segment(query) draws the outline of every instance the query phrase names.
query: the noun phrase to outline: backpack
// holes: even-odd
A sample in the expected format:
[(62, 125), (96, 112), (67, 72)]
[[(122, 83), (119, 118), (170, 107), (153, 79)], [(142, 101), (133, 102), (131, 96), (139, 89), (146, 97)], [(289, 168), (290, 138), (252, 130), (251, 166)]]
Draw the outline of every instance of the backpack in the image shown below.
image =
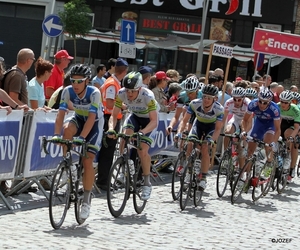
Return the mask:
[(7, 77), (10, 72), (15, 71), (18, 69), (16, 68), (12, 68), (8, 70), (4, 73), (4, 74), (2, 78), (1, 80), (0, 78), (0, 88), (3, 89), (4, 89), (4, 85), (6, 77)]

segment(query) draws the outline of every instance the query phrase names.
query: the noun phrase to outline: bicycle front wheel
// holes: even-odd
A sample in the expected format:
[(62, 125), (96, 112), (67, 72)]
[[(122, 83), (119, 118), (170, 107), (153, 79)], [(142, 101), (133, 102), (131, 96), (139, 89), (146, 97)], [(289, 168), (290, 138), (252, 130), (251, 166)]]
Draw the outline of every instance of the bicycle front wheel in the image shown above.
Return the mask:
[(50, 191), (49, 202), (49, 216), (51, 224), (54, 229), (59, 229), (63, 223), (65, 219), (67, 211), (70, 206), (70, 192), (71, 188), (70, 183), (70, 169), (66, 166), (66, 162), (62, 161), (59, 165), (53, 177)]
[(229, 168), (233, 168), (232, 163), (231, 156), (229, 153), (229, 151), (225, 151), (225, 152), (220, 162), (217, 177), (217, 184), (216, 182), (217, 196), (221, 198), (224, 194), (228, 185), (229, 180), (229, 176), (231, 175), (232, 170)]
[[(83, 198), (84, 190), (82, 180), (82, 170), (81, 172), (78, 176), (78, 178), (75, 183), (76, 196), (75, 207), (75, 216), (76, 220), (79, 225), (83, 224), (86, 221), (80, 217), (81, 207), (81, 206), (83, 202)], [(90, 199), (91, 201), (91, 197), (90, 195)]]
[(180, 189), (181, 185), (180, 183), (180, 179), (182, 175), (184, 170), (185, 156), (185, 152), (181, 151), (183, 152), (180, 152), (177, 159), (175, 163), (174, 170), (172, 176), (172, 183), (171, 187), (172, 197), (174, 201), (179, 199), (180, 193)]
[(111, 168), (110, 171), (108, 178), (108, 179), (107, 202), (110, 213), (115, 217), (119, 217), (122, 213), (125, 207), (129, 193), (129, 175), (128, 173), (126, 164), (123, 157), (119, 157), (114, 163)]
[(281, 194), (285, 188), (287, 184), (288, 173), (284, 173), (283, 167), (282, 169), (281, 167), (279, 174), (278, 179), (277, 177), (276, 187), (278, 194)]
[(133, 195), (133, 203), (136, 213), (140, 214), (144, 209), (146, 205), (147, 201), (142, 200), (141, 198), (143, 182), (142, 171), (140, 163), (140, 161), (137, 161), (136, 172), (134, 175), (133, 180), (134, 178), (134, 185), (135, 185), (134, 189), (135, 191)]
[(276, 172), (276, 169), (278, 165), (273, 158), (273, 160), (270, 164), (266, 165), (265, 163), (264, 173), (263, 171), (264, 177), (266, 180), (267, 178), (267, 181), (264, 187), (263, 194), (264, 196), (267, 195), (274, 181), (275, 176)]
[(242, 191), (243, 192), (247, 193), (250, 186), (250, 182), (252, 175), (252, 168), (254, 164), (254, 162), (252, 159), (248, 159), (250, 160), (247, 160), (244, 166), (240, 172), (237, 178), (234, 183), (232, 191), (231, 199), (231, 203), (234, 204), (238, 199), (241, 195)]
[(192, 183), (192, 179), (193, 175), (192, 172), (193, 164), (192, 159), (189, 159), (184, 168), (184, 171), (181, 177), (181, 185), (180, 190), (181, 188), (180, 197), (180, 206), (181, 210), (184, 210), (187, 204), (191, 193)]

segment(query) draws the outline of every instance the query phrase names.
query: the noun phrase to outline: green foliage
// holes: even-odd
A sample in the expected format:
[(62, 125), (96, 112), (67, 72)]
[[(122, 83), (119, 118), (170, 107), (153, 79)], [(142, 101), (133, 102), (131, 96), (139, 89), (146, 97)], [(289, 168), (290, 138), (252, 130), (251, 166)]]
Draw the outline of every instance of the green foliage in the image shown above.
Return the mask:
[(92, 27), (91, 20), (89, 13), (91, 13), (91, 9), (89, 7), (85, 2), (85, 0), (71, 0), (71, 1), (65, 4), (64, 5), (64, 11), (58, 13), (62, 21), (64, 31), (68, 32), (74, 39), (77, 35), (85, 36), (89, 31)]

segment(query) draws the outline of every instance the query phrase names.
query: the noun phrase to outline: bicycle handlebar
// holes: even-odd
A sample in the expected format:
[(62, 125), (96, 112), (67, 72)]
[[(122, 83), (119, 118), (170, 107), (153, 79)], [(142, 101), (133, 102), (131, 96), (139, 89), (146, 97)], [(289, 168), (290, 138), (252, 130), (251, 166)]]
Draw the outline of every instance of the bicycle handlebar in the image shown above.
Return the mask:
[[(116, 134), (116, 138), (115, 139), (121, 138), (125, 140), (126, 141), (130, 140), (131, 139), (135, 138), (137, 142), (137, 148), (140, 149), (141, 149), (140, 145), (142, 136), (141, 133), (137, 132), (136, 132), (131, 135), (123, 134), (125, 133), (120, 133)], [(106, 138), (108, 133), (106, 132), (105, 131), (103, 138), (103, 144), (107, 149), (108, 145), (106, 141)]]

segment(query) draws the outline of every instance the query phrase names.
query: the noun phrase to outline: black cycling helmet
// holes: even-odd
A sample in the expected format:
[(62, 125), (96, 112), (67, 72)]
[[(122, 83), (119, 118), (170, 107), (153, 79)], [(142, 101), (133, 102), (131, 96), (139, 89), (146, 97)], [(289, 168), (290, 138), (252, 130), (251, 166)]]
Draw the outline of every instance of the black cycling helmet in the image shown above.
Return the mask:
[(207, 84), (209, 85), (205, 85), (202, 90), (202, 93), (207, 95), (216, 96), (217, 96), (219, 91), (218, 89), (219, 88), (211, 84)]
[(123, 86), (127, 89), (137, 89), (143, 85), (142, 75), (138, 72), (132, 71), (125, 76), (123, 80)]
[(83, 76), (86, 77), (91, 78), (91, 70), (89, 66), (81, 64), (77, 64), (73, 66), (70, 71), (70, 75), (71, 77), (75, 75)]

